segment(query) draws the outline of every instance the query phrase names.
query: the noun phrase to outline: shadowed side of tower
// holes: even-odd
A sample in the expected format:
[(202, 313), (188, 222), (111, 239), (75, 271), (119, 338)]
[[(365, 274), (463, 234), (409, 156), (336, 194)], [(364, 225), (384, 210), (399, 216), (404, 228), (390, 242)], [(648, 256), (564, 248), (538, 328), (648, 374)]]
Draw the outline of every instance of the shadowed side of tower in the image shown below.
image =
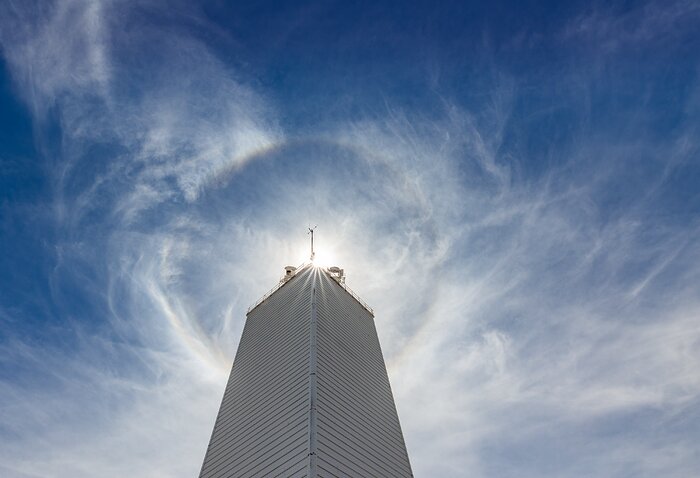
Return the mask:
[(307, 273), (294, 278), (259, 305), (248, 315), (200, 475), (201, 478), (284, 476), (307, 476), (308, 464), (308, 409), (309, 327), (311, 307), (312, 275)]
[(248, 313), (247, 319), (201, 472), (200, 477), (300, 477), (367, 476), (408, 477), (412, 474), (371, 311), (359, 301), (325, 269), (306, 265)]

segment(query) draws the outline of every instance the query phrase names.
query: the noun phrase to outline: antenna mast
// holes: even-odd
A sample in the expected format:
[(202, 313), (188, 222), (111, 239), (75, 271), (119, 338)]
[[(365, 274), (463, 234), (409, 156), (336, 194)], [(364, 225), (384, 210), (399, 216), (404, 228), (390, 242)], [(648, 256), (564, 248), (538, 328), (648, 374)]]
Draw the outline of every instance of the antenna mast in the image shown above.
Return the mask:
[(313, 261), (315, 256), (314, 247), (314, 231), (317, 227), (317, 225), (316, 224), (313, 228), (309, 227), (308, 230), (310, 232), (306, 233), (311, 235), (311, 249), (310, 260)]

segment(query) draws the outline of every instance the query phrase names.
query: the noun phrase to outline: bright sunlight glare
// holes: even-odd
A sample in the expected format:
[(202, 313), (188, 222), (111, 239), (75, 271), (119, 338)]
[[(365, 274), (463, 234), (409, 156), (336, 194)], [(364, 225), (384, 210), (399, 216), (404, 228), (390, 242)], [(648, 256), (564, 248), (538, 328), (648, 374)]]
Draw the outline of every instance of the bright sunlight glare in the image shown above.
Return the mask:
[[(327, 268), (333, 266), (338, 266), (342, 267), (342, 264), (337, 263), (339, 257), (335, 253), (335, 249), (332, 245), (328, 243), (327, 238), (324, 238), (323, 242), (319, 244), (318, 238), (317, 236), (314, 248), (314, 258), (312, 262), (316, 266)], [(298, 255), (297, 264), (306, 263), (310, 261), (310, 245), (308, 242), (304, 248), (300, 248)]]
[(333, 266), (339, 266), (339, 264), (336, 264), (336, 258), (332, 251), (325, 248), (323, 248), (315, 251), (315, 256), (313, 261), (314, 265), (327, 268)]

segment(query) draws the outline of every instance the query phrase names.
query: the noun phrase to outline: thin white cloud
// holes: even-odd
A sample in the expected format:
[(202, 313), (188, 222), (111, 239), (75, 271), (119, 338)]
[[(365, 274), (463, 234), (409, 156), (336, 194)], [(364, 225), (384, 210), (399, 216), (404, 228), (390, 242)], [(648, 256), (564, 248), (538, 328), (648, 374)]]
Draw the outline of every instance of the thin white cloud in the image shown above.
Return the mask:
[(592, 7), (590, 11), (573, 19), (564, 26), (563, 37), (568, 40), (589, 42), (602, 53), (614, 53), (626, 48), (648, 45), (652, 42), (663, 42), (676, 33), (678, 29), (692, 28), (700, 16), (700, 8), (697, 3), (691, 0), (675, 0), (661, 3), (650, 1), (621, 11), (617, 6)]
[(107, 49), (108, 39), (105, 27), (104, 2), (97, 0), (71, 0), (63, 2), (34, 4), (29, 2), (21, 4), (11, 3), (5, 8), (9, 15), (3, 23), (2, 45), (5, 56), (11, 64), (21, 90), (38, 119), (42, 119), (50, 107), (64, 95), (88, 96), (93, 93), (108, 96), (108, 85), (111, 75)]

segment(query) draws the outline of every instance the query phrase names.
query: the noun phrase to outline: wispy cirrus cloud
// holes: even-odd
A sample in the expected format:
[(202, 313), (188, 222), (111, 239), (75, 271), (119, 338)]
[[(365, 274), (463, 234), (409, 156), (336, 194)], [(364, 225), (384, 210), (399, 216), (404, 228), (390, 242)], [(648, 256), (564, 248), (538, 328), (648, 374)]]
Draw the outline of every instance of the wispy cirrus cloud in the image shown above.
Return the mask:
[(104, 98), (109, 96), (109, 83), (111, 79), (108, 46), (109, 40), (105, 20), (105, 2), (95, 0), (48, 3), (29, 2), (21, 4), (9, 3), (3, 8), (7, 21), (3, 22), (2, 46), (5, 58), (10, 62), (18, 87), (38, 119), (42, 119), (53, 105), (63, 97), (76, 95), (86, 100), (94, 94)]
[[(133, 15), (132, 7), (108, 2), (76, 0), (48, 5), (7, 7), (14, 21), (3, 37), (3, 46), (20, 90), (33, 107), (36, 119), (41, 120), (51, 108), (59, 117), (62, 139), (59, 149), (48, 153), (62, 159), (56, 178), (58, 189), (80, 195), (68, 202), (77, 209), (100, 207), (106, 197), (118, 202), (116, 211), (129, 219), (153, 205), (180, 197), (192, 202), (208, 183), (218, 176), (243, 165), (250, 157), (275, 145), (282, 137), (280, 128), (275, 123), (272, 107), (251, 89), (235, 79), (235, 74), (194, 37), (142, 25), (134, 31), (122, 32), (115, 19)], [(62, 184), (81, 174), (72, 169), (86, 167), (97, 173), (94, 181), (77, 191), (74, 184)], [(124, 177), (130, 177), (131, 191), (122, 191)], [(111, 189), (119, 189), (120, 197), (110, 198)], [(87, 211), (76, 210), (67, 214), (78, 217)]]
[(620, 5), (592, 6), (589, 11), (574, 18), (563, 29), (563, 38), (589, 43), (601, 52), (614, 53), (624, 48), (636, 48), (644, 45), (653, 46), (676, 41), (683, 30), (694, 27), (700, 17), (700, 9), (695, 2), (683, 0), (662, 3), (644, 2), (636, 8), (625, 8)]

